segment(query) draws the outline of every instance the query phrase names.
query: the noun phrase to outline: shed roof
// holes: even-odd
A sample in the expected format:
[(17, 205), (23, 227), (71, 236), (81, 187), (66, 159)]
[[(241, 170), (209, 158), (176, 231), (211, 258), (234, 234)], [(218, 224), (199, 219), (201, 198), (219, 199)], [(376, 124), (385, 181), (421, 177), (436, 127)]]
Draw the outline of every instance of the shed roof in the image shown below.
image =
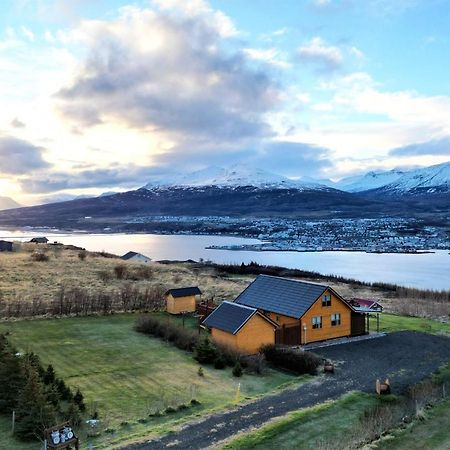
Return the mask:
[(170, 294), (174, 297), (182, 297), (194, 295), (201, 295), (202, 293), (200, 289), (196, 286), (195, 287), (191, 287), (179, 288), (170, 289), (165, 293), (167, 294), (165, 295)]
[(235, 300), (236, 303), (267, 311), (276, 313), (295, 318), (300, 319), (312, 305), (330, 286), (266, 275), (259, 275)]
[(231, 302), (223, 301), (203, 322), (203, 324), (209, 327), (216, 328), (228, 332), (232, 334), (236, 334), (254, 315), (258, 313), (257, 309)]
[(128, 252), (122, 256), (121, 257), (122, 260), (126, 260), (130, 259), (135, 256), (139, 254), (138, 253), (133, 251), (130, 251)]

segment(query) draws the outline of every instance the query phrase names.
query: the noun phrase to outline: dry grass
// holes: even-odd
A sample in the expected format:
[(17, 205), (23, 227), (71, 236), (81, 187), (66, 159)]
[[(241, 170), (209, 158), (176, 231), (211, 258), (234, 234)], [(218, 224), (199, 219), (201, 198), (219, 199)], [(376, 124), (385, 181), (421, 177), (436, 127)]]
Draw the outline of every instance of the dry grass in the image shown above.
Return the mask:
[[(248, 283), (250, 279), (240, 278), (223, 279), (217, 276), (214, 269), (199, 270), (190, 268), (188, 264), (174, 264), (166, 265), (157, 263), (147, 264), (123, 261), (115, 257), (105, 257), (97, 253), (86, 252), (85, 260), (79, 257), (80, 250), (70, 247), (57, 247), (50, 245), (20, 244), (16, 246), (17, 251), (10, 253), (0, 253), (0, 298), (7, 302), (11, 300), (27, 302), (38, 301), (49, 304), (63, 288), (67, 290), (78, 288), (82, 288), (91, 294), (110, 293), (131, 285), (135, 288), (143, 290), (157, 286), (166, 289), (185, 286), (198, 285), (204, 293), (203, 298), (208, 299), (213, 297), (218, 301), (234, 298)], [(48, 260), (40, 261), (32, 256), (37, 251), (48, 256)], [(124, 277), (118, 279), (116, 267), (120, 265), (126, 268)]]

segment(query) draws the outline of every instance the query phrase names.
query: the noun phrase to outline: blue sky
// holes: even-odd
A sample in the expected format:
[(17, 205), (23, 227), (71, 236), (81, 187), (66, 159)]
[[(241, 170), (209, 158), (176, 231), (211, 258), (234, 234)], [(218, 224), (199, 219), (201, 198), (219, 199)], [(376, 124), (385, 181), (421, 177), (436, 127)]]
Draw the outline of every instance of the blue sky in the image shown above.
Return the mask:
[(0, 15), (0, 95), (3, 107), (0, 112), (0, 195), (9, 195), (26, 204), (69, 195), (138, 188), (148, 180), (173, 171), (194, 170), (213, 165), (247, 163), (291, 177), (340, 178), (363, 171), (425, 166), (450, 160), (449, 24), (450, 6), (445, 0), (306, 0), (302, 1), (246, 0), (161, 0), (128, 2), (123, 0), (3, 0)]

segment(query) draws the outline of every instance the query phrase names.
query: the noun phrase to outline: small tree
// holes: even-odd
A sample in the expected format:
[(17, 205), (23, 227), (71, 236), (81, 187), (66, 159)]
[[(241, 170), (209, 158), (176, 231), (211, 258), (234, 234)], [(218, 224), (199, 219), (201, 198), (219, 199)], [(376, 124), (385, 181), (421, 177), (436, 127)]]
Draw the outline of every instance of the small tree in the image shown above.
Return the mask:
[(54, 369), (52, 365), (50, 364), (47, 368), (43, 376), (43, 380), (44, 384), (48, 385), (52, 384), (56, 381), (56, 377)]
[(218, 355), (217, 349), (212, 344), (207, 337), (201, 341), (195, 348), (195, 354), (194, 358), (201, 364), (209, 364), (213, 363), (216, 359)]
[(239, 361), (238, 360), (232, 370), (232, 372), (233, 376), (237, 377), (241, 377), (243, 372), (242, 367)]
[(76, 404), (81, 412), (85, 411), (86, 410), (86, 406), (84, 402), (84, 398), (81, 392), (78, 388), (74, 396), (73, 395), (73, 400), (74, 404)]
[(85, 260), (87, 256), (87, 252), (84, 250), (80, 250), (78, 254), (78, 258), (82, 261), (84, 261)]
[(51, 407), (47, 400), (44, 390), (44, 386), (34, 365), (28, 358), (25, 358), (23, 368), (25, 383), (20, 393), (16, 410), (16, 423), (15, 434), (20, 438), (24, 440), (33, 440), (38, 436), (42, 436), (44, 429), (48, 427), (56, 421)]

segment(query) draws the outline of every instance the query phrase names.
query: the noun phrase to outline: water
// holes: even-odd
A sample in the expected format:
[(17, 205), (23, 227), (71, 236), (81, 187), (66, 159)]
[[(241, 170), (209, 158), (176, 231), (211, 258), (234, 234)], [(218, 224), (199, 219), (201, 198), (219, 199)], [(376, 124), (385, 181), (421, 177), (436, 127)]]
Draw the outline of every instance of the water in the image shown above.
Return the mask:
[(261, 241), (254, 239), (220, 236), (131, 234), (81, 234), (29, 233), (22, 231), (12, 232), (0, 231), (0, 239), (15, 239), (25, 241), (36, 235), (45, 235), (51, 240), (79, 246), (92, 251), (105, 251), (120, 255), (130, 250), (145, 254), (155, 260), (173, 260), (202, 259), (222, 263), (240, 264), (254, 261), (261, 264), (273, 265), (315, 271), (324, 274), (334, 274), (370, 282), (378, 281), (425, 289), (450, 290), (450, 252), (442, 250), (423, 254), (380, 254), (360, 252), (262, 252), (219, 250), (209, 250), (204, 247), (215, 245), (236, 245), (257, 243)]

